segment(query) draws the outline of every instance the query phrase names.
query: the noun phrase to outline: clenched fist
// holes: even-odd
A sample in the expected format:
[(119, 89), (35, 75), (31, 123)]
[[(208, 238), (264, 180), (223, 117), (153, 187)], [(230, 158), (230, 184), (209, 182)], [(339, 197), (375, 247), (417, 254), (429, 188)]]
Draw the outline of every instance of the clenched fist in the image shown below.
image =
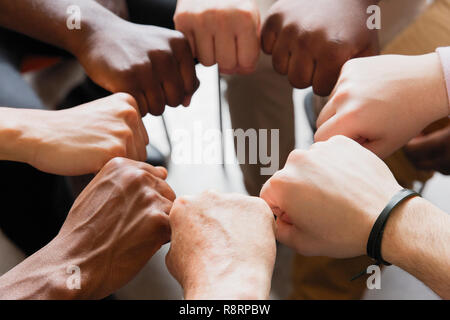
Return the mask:
[(283, 75), (287, 75), (290, 82), (295, 88), (304, 88), (312, 86), (316, 94), (323, 96), (330, 94), (338, 78), (341, 67), (349, 59), (360, 56), (372, 55), (377, 53), (378, 41), (376, 30), (369, 30), (366, 24), (368, 16), (366, 12), (369, 5), (379, 1), (373, 0), (279, 0), (272, 7), (262, 29), (262, 47), (264, 52), (272, 55), (274, 70)]
[(264, 186), (260, 195), (270, 206), (277, 217), (277, 240), (293, 248), (303, 255), (314, 256), (326, 256), (338, 258), (347, 258), (364, 255), (369, 234), (377, 217), (392, 197), (402, 189), (386, 165), (375, 155), (352, 140), (342, 136), (336, 136), (325, 142), (315, 143), (309, 151), (296, 150), (291, 153), (284, 168), (273, 176)]
[(172, 232), (171, 247), (166, 259), (169, 270), (180, 283), (183, 288), (186, 299), (264, 299), (268, 297), (275, 258), (276, 250), (274, 231), (274, 220), (271, 210), (261, 199), (257, 198), (234, 194), (224, 195), (209, 192), (193, 197), (186, 197), (180, 198), (175, 202), (170, 214), (170, 224)]
[(136, 101), (128, 94), (120, 93), (76, 107), (59, 111), (49, 111), (18, 109), (10, 109), (10, 116), (15, 117), (21, 126), (22, 136), (25, 146), (19, 149), (19, 153), (27, 153), (22, 159), (11, 159), (25, 162), (42, 171), (55, 174), (71, 176), (98, 172), (106, 162), (115, 157), (124, 157), (136, 160), (145, 161), (147, 156), (146, 151), (146, 146), (149, 142), (147, 133), (140, 116)]
[(219, 0), (178, 0), (176, 11), (174, 18), (176, 29), (182, 32), (189, 40), (194, 55), (203, 65), (210, 66), (218, 63), (220, 71), (227, 74), (239, 73), (244, 74), (253, 72), (256, 67), (260, 51), (259, 40), (260, 18), (258, 8), (254, 0), (229, 0), (225, 1)]
[[(160, 247), (170, 240), (169, 213), (176, 195), (165, 181), (168, 172), (163, 168), (156, 168), (144, 163), (121, 158), (115, 158), (107, 163), (76, 200), (59, 234), (45, 247), (3, 276), (0, 281), (0, 297), (11, 299), (100, 299), (114, 292), (133, 278)], [(72, 274), (66, 270), (78, 269), (79, 282), (77, 290), (70, 289)]]
[(321, 112), (317, 122), (318, 129), (315, 135), (315, 141), (325, 141), (335, 135), (344, 135), (357, 141), (380, 157), (385, 158), (403, 146), (411, 139), (417, 136), (430, 124), (449, 115), (449, 108), (445, 82), (439, 58), (436, 53), (417, 56), (387, 55), (356, 59), (347, 62), (342, 70), (339, 80), (328, 102)]
[(174, 107), (182, 104), (188, 106), (191, 98), (199, 85), (199, 81), (196, 75), (194, 61), (189, 44), (183, 35), (179, 32), (157, 27), (134, 24), (117, 18), (114, 22), (107, 23), (107, 27), (98, 27), (86, 36), (85, 41), (74, 50), (77, 57), (91, 79), (107, 90), (113, 92), (126, 92), (134, 96), (138, 103), (142, 116), (147, 114), (160, 115), (164, 112), (165, 104)]

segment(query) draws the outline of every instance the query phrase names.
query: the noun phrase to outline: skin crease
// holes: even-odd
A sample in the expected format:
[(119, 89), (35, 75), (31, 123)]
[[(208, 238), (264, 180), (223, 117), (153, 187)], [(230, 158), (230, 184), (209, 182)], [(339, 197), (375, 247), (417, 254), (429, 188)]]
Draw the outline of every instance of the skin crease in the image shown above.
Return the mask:
[[(76, 56), (91, 79), (104, 88), (114, 93), (126, 92), (134, 96), (138, 103), (142, 117), (148, 113), (159, 115), (164, 112), (165, 105), (175, 107), (181, 104), (188, 105), (193, 94), (200, 84), (196, 75), (193, 57), (188, 42), (180, 32), (156, 27), (134, 24), (124, 20), (93, 0), (57, 0), (24, 0), (22, 1), (3, 1), (0, 5), (0, 25), (43, 41), (63, 48)], [(78, 5), (82, 13), (82, 23), (81, 30), (70, 30), (66, 25), (68, 16), (66, 12), (70, 5)]]
[(373, 55), (378, 53), (378, 38), (376, 30), (369, 30), (365, 24), (368, 16), (366, 12), (369, 5), (378, 3), (380, 1), (358, 0), (279, 0), (272, 7), (262, 29), (261, 37), (263, 52), (272, 55), (274, 70), (283, 75), (287, 75), (290, 82), (295, 88), (305, 88), (312, 86), (315, 93), (322, 96), (330, 94), (338, 78), (340, 70), (346, 61), (355, 57)]
[(5, 115), (0, 121), (1, 143), (0, 159), (5, 160), (25, 162), (44, 172), (68, 176), (85, 174), (98, 172), (108, 161), (115, 157), (126, 157), (136, 160), (145, 161), (147, 156), (146, 149), (148, 142), (148, 135), (142, 122), (136, 102), (132, 96), (124, 93), (120, 93), (76, 107), (59, 111), (51, 111), (5, 108), (0, 108), (0, 113)]
[(338, 82), (327, 104), (321, 112), (317, 122), (318, 129), (315, 135), (315, 141), (325, 141), (335, 135), (344, 135), (357, 141), (380, 157), (385, 158), (403, 146), (412, 138), (417, 136), (430, 124), (449, 115), (448, 101), (443, 74), (439, 58), (436, 53), (419, 56), (407, 56), (389, 55), (351, 60), (344, 66)]
[[(366, 247), (369, 234), (378, 215), (394, 195), (402, 189), (386, 165), (375, 155), (351, 139), (341, 136), (335, 136), (327, 141), (314, 144), (308, 151), (296, 150), (291, 153), (285, 167), (274, 175), (263, 187), (260, 195), (269, 205), (277, 217), (277, 240), (289, 246), (302, 255), (311, 256), (327, 256), (337, 258), (350, 258), (366, 254)], [(435, 207), (422, 198), (413, 198), (393, 211), (385, 229), (382, 245), (382, 254), (385, 259), (417, 277), (445, 299), (450, 297), (449, 283), (450, 251), (448, 244), (450, 237), (450, 216)]]
[(172, 233), (170, 250), (166, 257), (166, 261), (169, 271), (179, 282), (183, 288), (185, 299), (267, 299), (269, 295), (271, 280), (276, 253), (273, 214), (265, 202), (258, 198), (234, 194), (220, 194), (213, 192), (206, 192), (198, 196), (177, 198), (169, 216)]
[[(105, 166), (81, 194), (75, 202), (59, 234), (45, 247), (0, 278), (0, 297), (10, 299), (100, 299), (114, 292), (132, 279), (160, 247), (170, 240), (169, 213), (176, 195), (165, 181), (168, 172), (163, 168), (156, 168), (144, 163), (122, 158), (116, 158), (108, 162)], [(81, 274), (81, 290), (67, 290), (66, 281), (69, 276), (66, 272), (66, 268), (72, 265), (80, 266)]]
[(450, 126), (449, 126), (427, 135), (417, 137), (410, 141), (404, 149), (406, 154), (418, 169), (437, 171), (446, 175), (450, 175)]
[(255, 70), (260, 51), (259, 39), (260, 21), (259, 10), (255, 0), (229, 0), (225, 1), (219, 0), (178, 0), (174, 20), (176, 29), (180, 31), (188, 38), (195, 56), (204, 66), (210, 66), (218, 63), (220, 72), (227, 74), (232, 74), (236, 73), (247, 74)]

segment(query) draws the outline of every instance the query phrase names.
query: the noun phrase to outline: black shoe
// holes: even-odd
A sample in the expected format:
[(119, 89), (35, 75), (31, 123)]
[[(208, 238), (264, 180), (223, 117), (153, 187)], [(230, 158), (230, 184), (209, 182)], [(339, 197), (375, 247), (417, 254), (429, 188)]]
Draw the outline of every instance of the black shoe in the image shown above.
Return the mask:
[[(78, 86), (73, 89), (59, 105), (58, 110), (74, 107), (95, 100), (106, 97), (111, 94), (111, 93), (96, 84), (87, 77), (86, 80)], [(147, 148), (147, 163), (156, 166), (162, 166), (166, 167), (167, 165), (166, 157), (157, 149), (150, 145)]]

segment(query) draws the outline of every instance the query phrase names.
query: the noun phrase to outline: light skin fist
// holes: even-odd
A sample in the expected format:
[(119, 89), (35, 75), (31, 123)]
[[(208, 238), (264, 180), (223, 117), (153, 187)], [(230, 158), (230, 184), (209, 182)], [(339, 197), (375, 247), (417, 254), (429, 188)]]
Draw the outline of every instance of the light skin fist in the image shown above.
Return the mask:
[(260, 50), (259, 40), (260, 16), (255, 0), (229, 0), (225, 1), (217, 0), (179, 0), (174, 18), (176, 29), (182, 32), (189, 40), (194, 55), (203, 65), (208, 66), (218, 64), (220, 72), (227, 74), (232, 74), (236, 73), (247, 74), (255, 70)]
[(138, 103), (142, 117), (147, 114), (160, 115), (164, 112), (166, 105), (176, 107), (182, 104), (188, 106), (192, 96), (199, 86), (199, 82), (195, 70), (194, 59), (187, 40), (180, 32), (157, 27), (134, 24), (117, 18), (113, 23), (108, 23), (108, 28), (99, 27), (89, 34), (81, 46), (75, 50), (75, 54), (91, 79), (107, 90), (113, 92), (126, 92), (134, 96)]
[(439, 58), (436, 53), (419, 56), (406, 56), (388, 55), (350, 60), (344, 67), (338, 82), (328, 102), (319, 116), (317, 123), (318, 129), (315, 135), (315, 141), (324, 141), (335, 135), (344, 135), (357, 141), (384, 159), (403, 146), (412, 138), (420, 134), (428, 125), (437, 120), (445, 117), (449, 114), (448, 103), (444, 79)]
[(314, 144), (308, 151), (296, 150), (291, 153), (284, 168), (273, 176), (264, 186), (260, 195), (269, 205), (277, 216), (277, 239), (303, 255), (312, 256), (326, 256), (338, 258), (348, 258), (366, 254), (366, 246), (370, 231), (378, 215), (390, 200), (401, 188), (386, 165), (375, 155), (352, 140), (342, 136), (336, 136), (328, 141)]
[(276, 251), (274, 231), (274, 219), (271, 211), (265, 202), (258, 198), (234, 194), (220, 194), (212, 192), (208, 192), (192, 197), (185, 197), (177, 199), (170, 213), (170, 224), (172, 232), (171, 247), (166, 259), (167, 266), (172, 275), (177, 279), (183, 288), (186, 299), (264, 299), (268, 298)]
[(131, 95), (120, 93), (76, 107), (59, 111), (22, 110), (14, 111), (22, 113), (24, 138), (27, 142), (27, 149), (32, 150), (25, 162), (42, 171), (55, 174), (71, 176), (98, 172), (108, 161), (115, 157), (124, 157), (145, 162), (147, 156), (146, 151), (146, 146), (149, 142), (147, 133), (142, 121), (136, 102)]
[[(101, 299), (113, 293), (133, 278), (160, 247), (170, 240), (169, 213), (176, 195), (165, 181), (168, 172), (163, 168), (156, 168), (144, 163), (122, 158), (115, 158), (107, 163), (76, 200), (67, 218), (58, 235), (45, 247), (3, 276), (0, 287), (0, 296), (10, 299)], [(66, 270), (70, 266), (78, 266), (81, 278), (78, 290), (70, 290), (67, 286), (68, 274)]]
[(348, 60), (354, 57), (372, 55), (378, 53), (378, 40), (376, 30), (369, 30), (366, 25), (367, 16), (366, 11), (368, 6), (378, 2), (373, 0), (343, 0), (339, 1), (329, 0), (279, 0), (272, 7), (262, 29), (261, 37), (263, 52), (272, 55), (274, 69), (279, 73), (287, 76), (293, 87), (298, 88), (305, 88), (312, 86), (315, 93), (322, 96), (329, 95), (337, 81), (341, 67)]

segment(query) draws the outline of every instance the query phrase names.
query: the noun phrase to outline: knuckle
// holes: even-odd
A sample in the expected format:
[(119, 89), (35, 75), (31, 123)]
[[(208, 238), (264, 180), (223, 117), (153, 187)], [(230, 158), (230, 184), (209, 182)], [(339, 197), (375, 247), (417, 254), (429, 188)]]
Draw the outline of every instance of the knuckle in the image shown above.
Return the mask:
[(111, 143), (108, 149), (108, 153), (111, 158), (120, 157), (125, 157), (127, 156), (126, 152), (126, 148), (125, 144), (119, 141), (115, 141), (117, 142), (111, 142)]
[(287, 162), (300, 162), (305, 160), (307, 155), (307, 153), (306, 152), (302, 150), (297, 149), (295, 150), (294, 150), (289, 154)]
[(123, 168), (126, 168), (129, 164), (129, 160), (121, 157), (115, 157), (110, 160), (109, 160), (105, 166), (105, 168), (107, 168), (114, 171), (119, 170), (123, 170)]

